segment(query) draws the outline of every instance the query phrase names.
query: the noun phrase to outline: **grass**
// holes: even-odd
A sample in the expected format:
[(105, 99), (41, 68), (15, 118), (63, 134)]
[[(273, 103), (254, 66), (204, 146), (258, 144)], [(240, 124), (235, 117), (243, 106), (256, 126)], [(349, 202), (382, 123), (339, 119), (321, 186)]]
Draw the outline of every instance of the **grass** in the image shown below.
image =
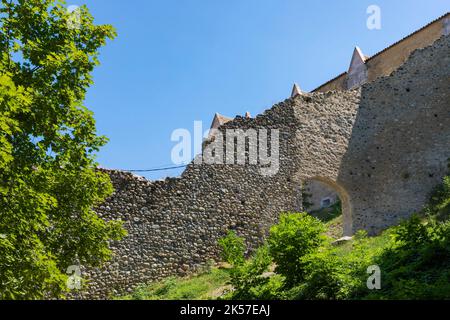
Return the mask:
[[(367, 237), (366, 240), (365, 245), (368, 251), (373, 252), (384, 249), (390, 242), (392, 235), (392, 230), (387, 228), (384, 232), (377, 236), (371, 237)], [(336, 247), (337, 251), (336, 251), (338, 255), (344, 256), (349, 254), (352, 252), (354, 245), (354, 239), (343, 243)]]
[(181, 278), (171, 277), (161, 281), (152, 283), (148, 285), (142, 286), (135, 290), (133, 294), (118, 298), (122, 300), (207, 300), (216, 299), (228, 292), (231, 288), (225, 284), (229, 281), (229, 270), (226, 268), (212, 267), (211, 269), (202, 273), (195, 275)]

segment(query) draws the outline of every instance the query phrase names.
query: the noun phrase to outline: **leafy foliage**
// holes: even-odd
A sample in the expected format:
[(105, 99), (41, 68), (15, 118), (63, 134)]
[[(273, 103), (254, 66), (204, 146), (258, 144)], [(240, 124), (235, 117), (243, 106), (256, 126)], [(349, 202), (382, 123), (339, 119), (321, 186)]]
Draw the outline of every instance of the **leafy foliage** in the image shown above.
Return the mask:
[(305, 213), (286, 213), (281, 215), (279, 223), (271, 228), (268, 243), (272, 257), (277, 266), (275, 271), (284, 276), (287, 287), (291, 287), (304, 279), (304, 267), (301, 258), (315, 250), (323, 244), (326, 238), (323, 234), (325, 231), (325, 225), (317, 219)]
[(270, 283), (270, 278), (263, 275), (263, 273), (267, 272), (272, 262), (267, 245), (258, 248), (251, 258), (244, 262), (243, 264), (235, 265), (231, 268), (230, 273), (231, 278), (230, 283), (233, 286), (234, 290), (231, 295), (232, 299), (244, 300), (267, 299), (273, 298), (271, 295), (274, 288), (268, 288), (267, 286)]
[(288, 291), (287, 297), (290, 299), (325, 300), (351, 299), (356, 297), (362, 292), (366, 293), (367, 267), (373, 264), (373, 259), (378, 250), (373, 248), (371, 242), (363, 231), (356, 236), (350, 251), (344, 252), (342, 247), (334, 246), (328, 243), (317, 250), (301, 258), (302, 263), (304, 267), (305, 279), (300, 284)]
[(375, 260), (382, 270), (382, 289), (376, 292), (372, 292), (366, 296), (371, 299), (450, 299), (450, 221), (442, 222), (430, 221), (423, 223), (417, 216), (399, 226), (395, 228), (393, 240), (390, 246), (379, 255)]
[(222, 250), (222, 257), (223, 261), (230, 263), (232, 265), (242, 265), (245, 261), (245, 253), (246, 249), (244, 241), (240, 236), (239, 238), (233, 230), (229, 230), (226, 237), (219, 239), (218, 243)]
[(234, 290), (229, 294), (229, 298), (242, 300), (263, 299), (269, 299), (274, 296), (274, 293), (280, 286), (269, 278), (262, 275), (269, 269), (273, 259), (270, 256), (268, 246), (262, 246), (254, 252), (250, 259), (246, 260), (245, 255), (246, 248), (243, 239), (237, 236), (234, 231), (229, 231), (226, 237), (219, 240), (219, 244), (222, 248), (222, 258), (231, 265), (230, 274), (230, 279), (229, 283), (233, 286)]
[(86, 91), (92, 83), (91, 73), (98, 62), (98, 50), (116, 33), (110, 25), (95, 25), (86, 7), (80, 7), (77, 12), (79, 16), (76, 27), (70, 24), (72, 16), (67, 12), (64, 1), (50, 0), (1, 0), (0, 13), (0, 249), (0, 299), (37, 299), (45, 297), (61, 297), (66, 290), (66, 268), (71, 265), (99, 265), (111, 256), (107, 241), (120, 239), (125, 233), (118, 221), (105, 222), (92, 211), (92, 207), (101, 202), (113, 192), (108, 176), (96, 170), (95, 154), (106, 142), (105, 137), (97, 136), (93, 115), (83, 104)]
[(301, 258), (303, 267), (304, 279), (300, 284), (289, 290), (288, 295), (289, 299), (337, 299), (345, 297), (347, 293), (346, 287), (349, 286), (352, 279), (349, 275), (345, 267), (345, 257), (340, 257), (332, 249), (325, 249), (307, 255)]
[[(429, 206), (427, 207), (425, 212), (429, 215), (434, 217), (439, 220), (443, 220), (450, 219), (450, 176), (446, 176), (443, 180), (443, 183), (437, 187), (431, 195), (430, 200)], [(450, 167), (450, 161), (449, 164)]]

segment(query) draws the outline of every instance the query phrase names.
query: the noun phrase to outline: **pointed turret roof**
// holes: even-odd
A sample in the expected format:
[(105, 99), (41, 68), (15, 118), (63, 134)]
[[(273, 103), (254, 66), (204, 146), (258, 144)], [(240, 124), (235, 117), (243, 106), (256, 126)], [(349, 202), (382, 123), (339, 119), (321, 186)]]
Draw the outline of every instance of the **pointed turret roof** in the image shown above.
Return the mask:
[(222, 115), (218, 113), (215, 114), (215, 119), (217, 119), (220, 125), (222, 125), (234, 119), (232, 118), (230, 118)]
[(352, 73), (352, 70), (354, 70), (360, 66), (365, 64), (365, 62), (368, 58), (368, 57), (364, 55), (361, 49), (357, 46), (354, 49), (350, 65), (348, 73)]
[(302, 95), (303, 93), (298, 84), (294, 83), (294, 84), (291, 94), (291, 98), (292, 98), (298, 95)]
[(222, 125), (228, 122), (233, 120), (233, 119), (222, 115), (216, 112), (212, 122), (211, 127), (211, 129), (216, 129)]
[[(215, 129), (217, 129), (224, 124), (233, 120), (233, 119), (222, 115), (218, 113), (215, 113), (210, 129), (210, 130)], [(209, 137), (210, 138), (214, 135), (212, 134), (214, 133), (210, 132)]]

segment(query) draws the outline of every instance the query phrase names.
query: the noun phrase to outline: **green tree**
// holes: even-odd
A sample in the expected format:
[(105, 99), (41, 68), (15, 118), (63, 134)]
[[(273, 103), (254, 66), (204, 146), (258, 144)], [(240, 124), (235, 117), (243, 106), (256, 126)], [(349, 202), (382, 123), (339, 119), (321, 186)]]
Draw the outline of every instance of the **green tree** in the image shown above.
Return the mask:
[(69, 13), (64, 2), (55, 0), (1, 0), (0, 13), (0, 250), (0, 299), (36, 299), (48, 297), (62, 297), (66, 290), (66, 268), (71, 265), (98, 266), (110, 257), (109, 240), (119, 240), (124, 234), (120, 221), (105, 222), (91, 209), (112, 193), (112, 187), (108, 176), (96, 170), (95, 154), (106, 141), (104, 137), (97, 135), (93, 115), (83, 104), (86, 91), (93, 82), (91, 73), (98, 62), (98, 50), (116, 35), (114, 29), (108, 25), (96, 25), (86, 7), (80, 7), (73, 13)]

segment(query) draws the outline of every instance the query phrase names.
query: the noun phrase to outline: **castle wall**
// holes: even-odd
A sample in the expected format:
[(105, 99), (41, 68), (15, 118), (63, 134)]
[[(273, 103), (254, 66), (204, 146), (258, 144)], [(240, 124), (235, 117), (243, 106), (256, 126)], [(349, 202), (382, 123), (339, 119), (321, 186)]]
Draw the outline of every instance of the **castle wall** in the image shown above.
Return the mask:
[(271, 226), (277, 222), (280, 212), (302, 210), (301, 187), (303, 182), (312, 179), (320, 180), (338, 193), (343, 205), (344, 231), (347, 236), (363, 228), (373, 235), (424, 207), (428, 194), (447, 172), (447, 161), (450, 157), (450, 36), (440, 38), (433, 46), (414, 52), (404, 65), (389, 76), (364, 85), (356, 90), (299, 95), (280, 103), (253, 119), (238, 118), (220, 127), (221, 131), (234, 128), (245, 129), (279, 129), (280, 170), (272, 176), (262, 176), (259, 165), (200, 165), (190, 164), (180, 178), (151, 182), (128, 173), (108, 170), (116, 191), (97, 211), (104, 219), (122, 219), (129, 234), (124, 240), (110, 244), (116, 257), (102, 269), (84, 269), (83, 274), (89, 281), (89, 287), (75, 298), (103, 298), (132, 291), (137, 285), (170, 276), (192, 273), (211, 259), (218, 259), (217, 242), (230, 228), (243, 236), (251, 249), (261, 243)]
[(407, 62), (389, 76), (364, 85), (360, 88), (362, 96), (345, 157), (342, 159), (339, 178), (349, 193), (359, 195), (352, 200), (353, 220), (353, 230), (366, 229), (372, 234), (396, 223), (421, 209), (434, 185), (445, 175), (450, 153), (450, 38), (446, 36), (435, 42), (433, 46), (416, 50)]
[(218, 255), (217, 241), (226, 234), (228, 230), (234, 230), (240, 235), (244, 237), (249, 248), (253, 249), (262, 242), (270, 226), (276, 223), (279, 213), (285, 210), (302, 210), (297, 204), (299, 188), (290, 178), (297, 166), (292, 163), (289, 146), (295, 137), (291, 134), (295, 121), (292, 107), (286, 103), (281, 103), (255, 119), (239, 119), (225, 126), (229, 128), (278, 128), (283, 139), (280, 146), (281, 166), (279, 173), (274, 176), (262, 176), (258, 166), (219, 165), (189, 165), (181, 177), (162, 181), (151, 182), (128, 173), (116, 171), (108, 171), (116, 191), (107, 202), (95, 210), (105, 219), (122, 219), (129, 234), (125, 240), (111, 244), (117, 257), (103, 269), (84, 270), (92, 281), (88, 291), (78, 296), (84, 298), (101, 298), (120, 293), (129, 292), (139, 284), (162, 278), (171, 275), (182, 275), (193, 272), (211, 259), (217, 259)]

